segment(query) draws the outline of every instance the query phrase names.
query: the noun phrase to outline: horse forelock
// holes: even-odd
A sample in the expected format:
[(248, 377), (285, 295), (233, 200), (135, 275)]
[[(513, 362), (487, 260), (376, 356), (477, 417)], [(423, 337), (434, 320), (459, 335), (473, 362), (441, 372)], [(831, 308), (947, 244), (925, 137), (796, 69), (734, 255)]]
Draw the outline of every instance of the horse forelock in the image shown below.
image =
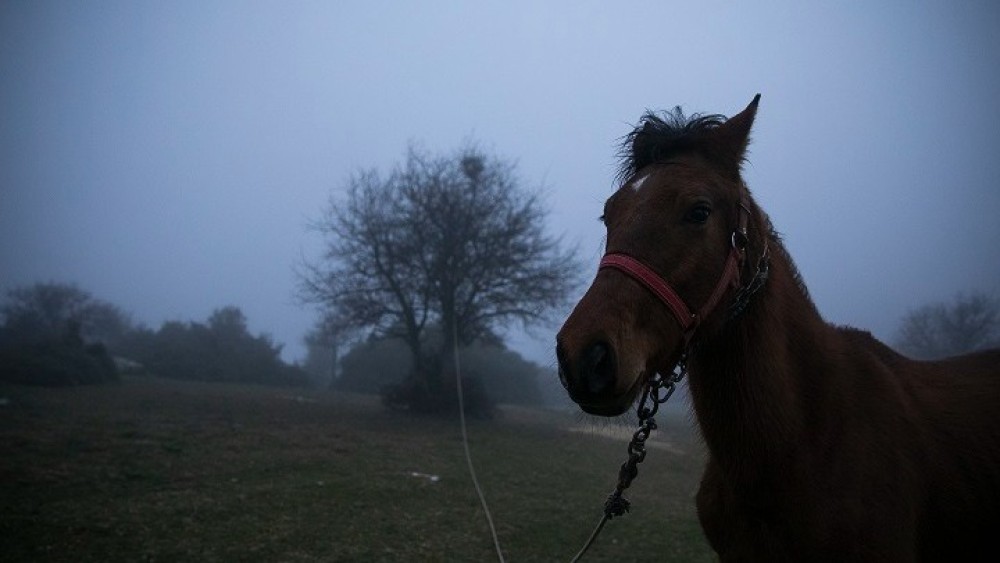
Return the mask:
[(658, 113), (649, 111), (644, 114), (635, 128), (622, 139), (619, 154), (620, 162), (617, 177), (618, 184), (622, 184), (648, 165), (663, 162), (679, 154), (687, 152), (700, 152), (708, 156), (714, 156), (713, 143), (709, 133), (726, 122), (726, 117), (718, 114), (694, 114), (686, 116), (678, 105), (671, 111)]

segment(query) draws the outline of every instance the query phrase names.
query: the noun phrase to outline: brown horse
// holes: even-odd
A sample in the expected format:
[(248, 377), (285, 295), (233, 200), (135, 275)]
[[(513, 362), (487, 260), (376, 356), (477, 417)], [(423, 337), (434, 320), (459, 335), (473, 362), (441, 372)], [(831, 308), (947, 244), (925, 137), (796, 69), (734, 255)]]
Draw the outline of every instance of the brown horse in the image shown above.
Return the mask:
[(588, 413), (612, 417), (626, 411), (654, 373), (667, 374), (685, 357), (692, 403), (709, 456), (697, 498), (698, 514), (707, 539), (723, 561), (963, 561), (996, 558), (997, 547), (987, 541), (1000, 534), (1000, 349), (935, 362), (918, 362), (899, 355), (866, 332), (824, 323), (766, 214), (754, 202), (740, 175), (759, 95), (744, 111), (727, 120), (721, 116), (646, 115), (624, 144), (621, 186), (606, 202), (602, 219), (607, 229), (607, 251), (595, 279), (556, 337), (561, 378), (571, 397)]

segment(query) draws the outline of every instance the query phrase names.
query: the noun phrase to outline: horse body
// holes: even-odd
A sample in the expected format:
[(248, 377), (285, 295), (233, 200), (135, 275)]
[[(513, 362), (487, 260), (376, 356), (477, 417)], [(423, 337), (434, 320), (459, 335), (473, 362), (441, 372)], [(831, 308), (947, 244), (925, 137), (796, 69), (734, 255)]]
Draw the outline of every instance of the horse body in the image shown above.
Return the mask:
[(727, 299), (751, 278), (757, 258), (768, 260), (768, 279), (736, 317), (719, 308), (699, 318), (693, 333), (682, 331), (655, 297), (632, 278), (612, 269), (602, 269), (557, 336), (561, 376), (571, 395), (587, 412), (612, 416), (626, 410), (652, 372), (666, 373), (685, 351), (693, 407), (709, 456), (696, 504), (705, 535), (723, 561), (896, 561), (973, 560), (986, 557), (991, 532), (1000, 521), (1000, 349), (936, 362), (916, 362), (898, 354), (864, 331), (828, 325), (817, 311), (766, 215), (752, 202), (738, 175), (757, 101), (729, 121), (719, 119), (698, 130), (676, 122), (665, 132), (642, 127), (629, 137), (631, 152), (623, 186), (605, 205), (609, 253), (624, 254), (648, 264), (688, 303), (705, 303), (711, 293), (739, 213), (747, 213), (754, 232), (748, 234), (739, 279)]
[[(1000, 350), (937, 362), (916, 362), (899, 355), (864, 331), (827, 325), (802, 296), (785, 305), (798, 308), (787, 323), (771, 317), (782, 314), (783, 306), (769, 302), (777, 292), (796, 292), (796, 284), (780, 279), (786, 268), (776, 264), (768, 286), (740, 324), (697, 346), (689, 361), (692, 401), (710, 456), (697, 501), (702, 527), (722, 560), (791, 561), (856, 561), (975, 560), (1000, 517), (1000, 375)], [(812, 313), (803, 320), (802, 308)]]

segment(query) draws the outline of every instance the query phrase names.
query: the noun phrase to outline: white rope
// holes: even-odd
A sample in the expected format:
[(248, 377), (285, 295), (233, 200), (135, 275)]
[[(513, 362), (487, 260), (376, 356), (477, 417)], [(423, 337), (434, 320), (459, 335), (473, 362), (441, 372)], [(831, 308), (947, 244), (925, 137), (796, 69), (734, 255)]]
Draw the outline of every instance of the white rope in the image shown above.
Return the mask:
[(605, 513), (582, 548), (573, 558), (570, 563), (578, 563), (583, 557), (595, 542), (597, 537), (600, 533), (604, 526), (610, 518), (607, 513)]
[(457, 326), (453, 325), (453, 358), (456, 377), (462, 438), (465, 456), (470, 474), (476, 491), (482, 506), (492, 537), (499, 563), (505, 563), (505, 561), (491, 514), (474, 468), (469, 446), (465, 413), (457, 334)]

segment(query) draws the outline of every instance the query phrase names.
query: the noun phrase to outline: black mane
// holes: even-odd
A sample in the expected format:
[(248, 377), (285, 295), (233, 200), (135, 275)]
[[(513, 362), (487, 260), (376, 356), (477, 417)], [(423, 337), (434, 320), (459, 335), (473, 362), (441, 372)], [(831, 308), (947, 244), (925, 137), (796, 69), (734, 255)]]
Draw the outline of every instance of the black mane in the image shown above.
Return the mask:
[(665, 161), (679, 153), (693, 151), (711, 152), (711, 148), (706, 142), (706, 133), (726, 122), (726, 117), (718, 114), (694, 114), (686, 117), (678, 105), (671, 111), (658, 113), (647, 111), (642, 117), (638, 125), (623, 139), (619, 153), (621, 161), (617, 175), (619, 183), (626, 181), (643, 168), (651, 164)]

